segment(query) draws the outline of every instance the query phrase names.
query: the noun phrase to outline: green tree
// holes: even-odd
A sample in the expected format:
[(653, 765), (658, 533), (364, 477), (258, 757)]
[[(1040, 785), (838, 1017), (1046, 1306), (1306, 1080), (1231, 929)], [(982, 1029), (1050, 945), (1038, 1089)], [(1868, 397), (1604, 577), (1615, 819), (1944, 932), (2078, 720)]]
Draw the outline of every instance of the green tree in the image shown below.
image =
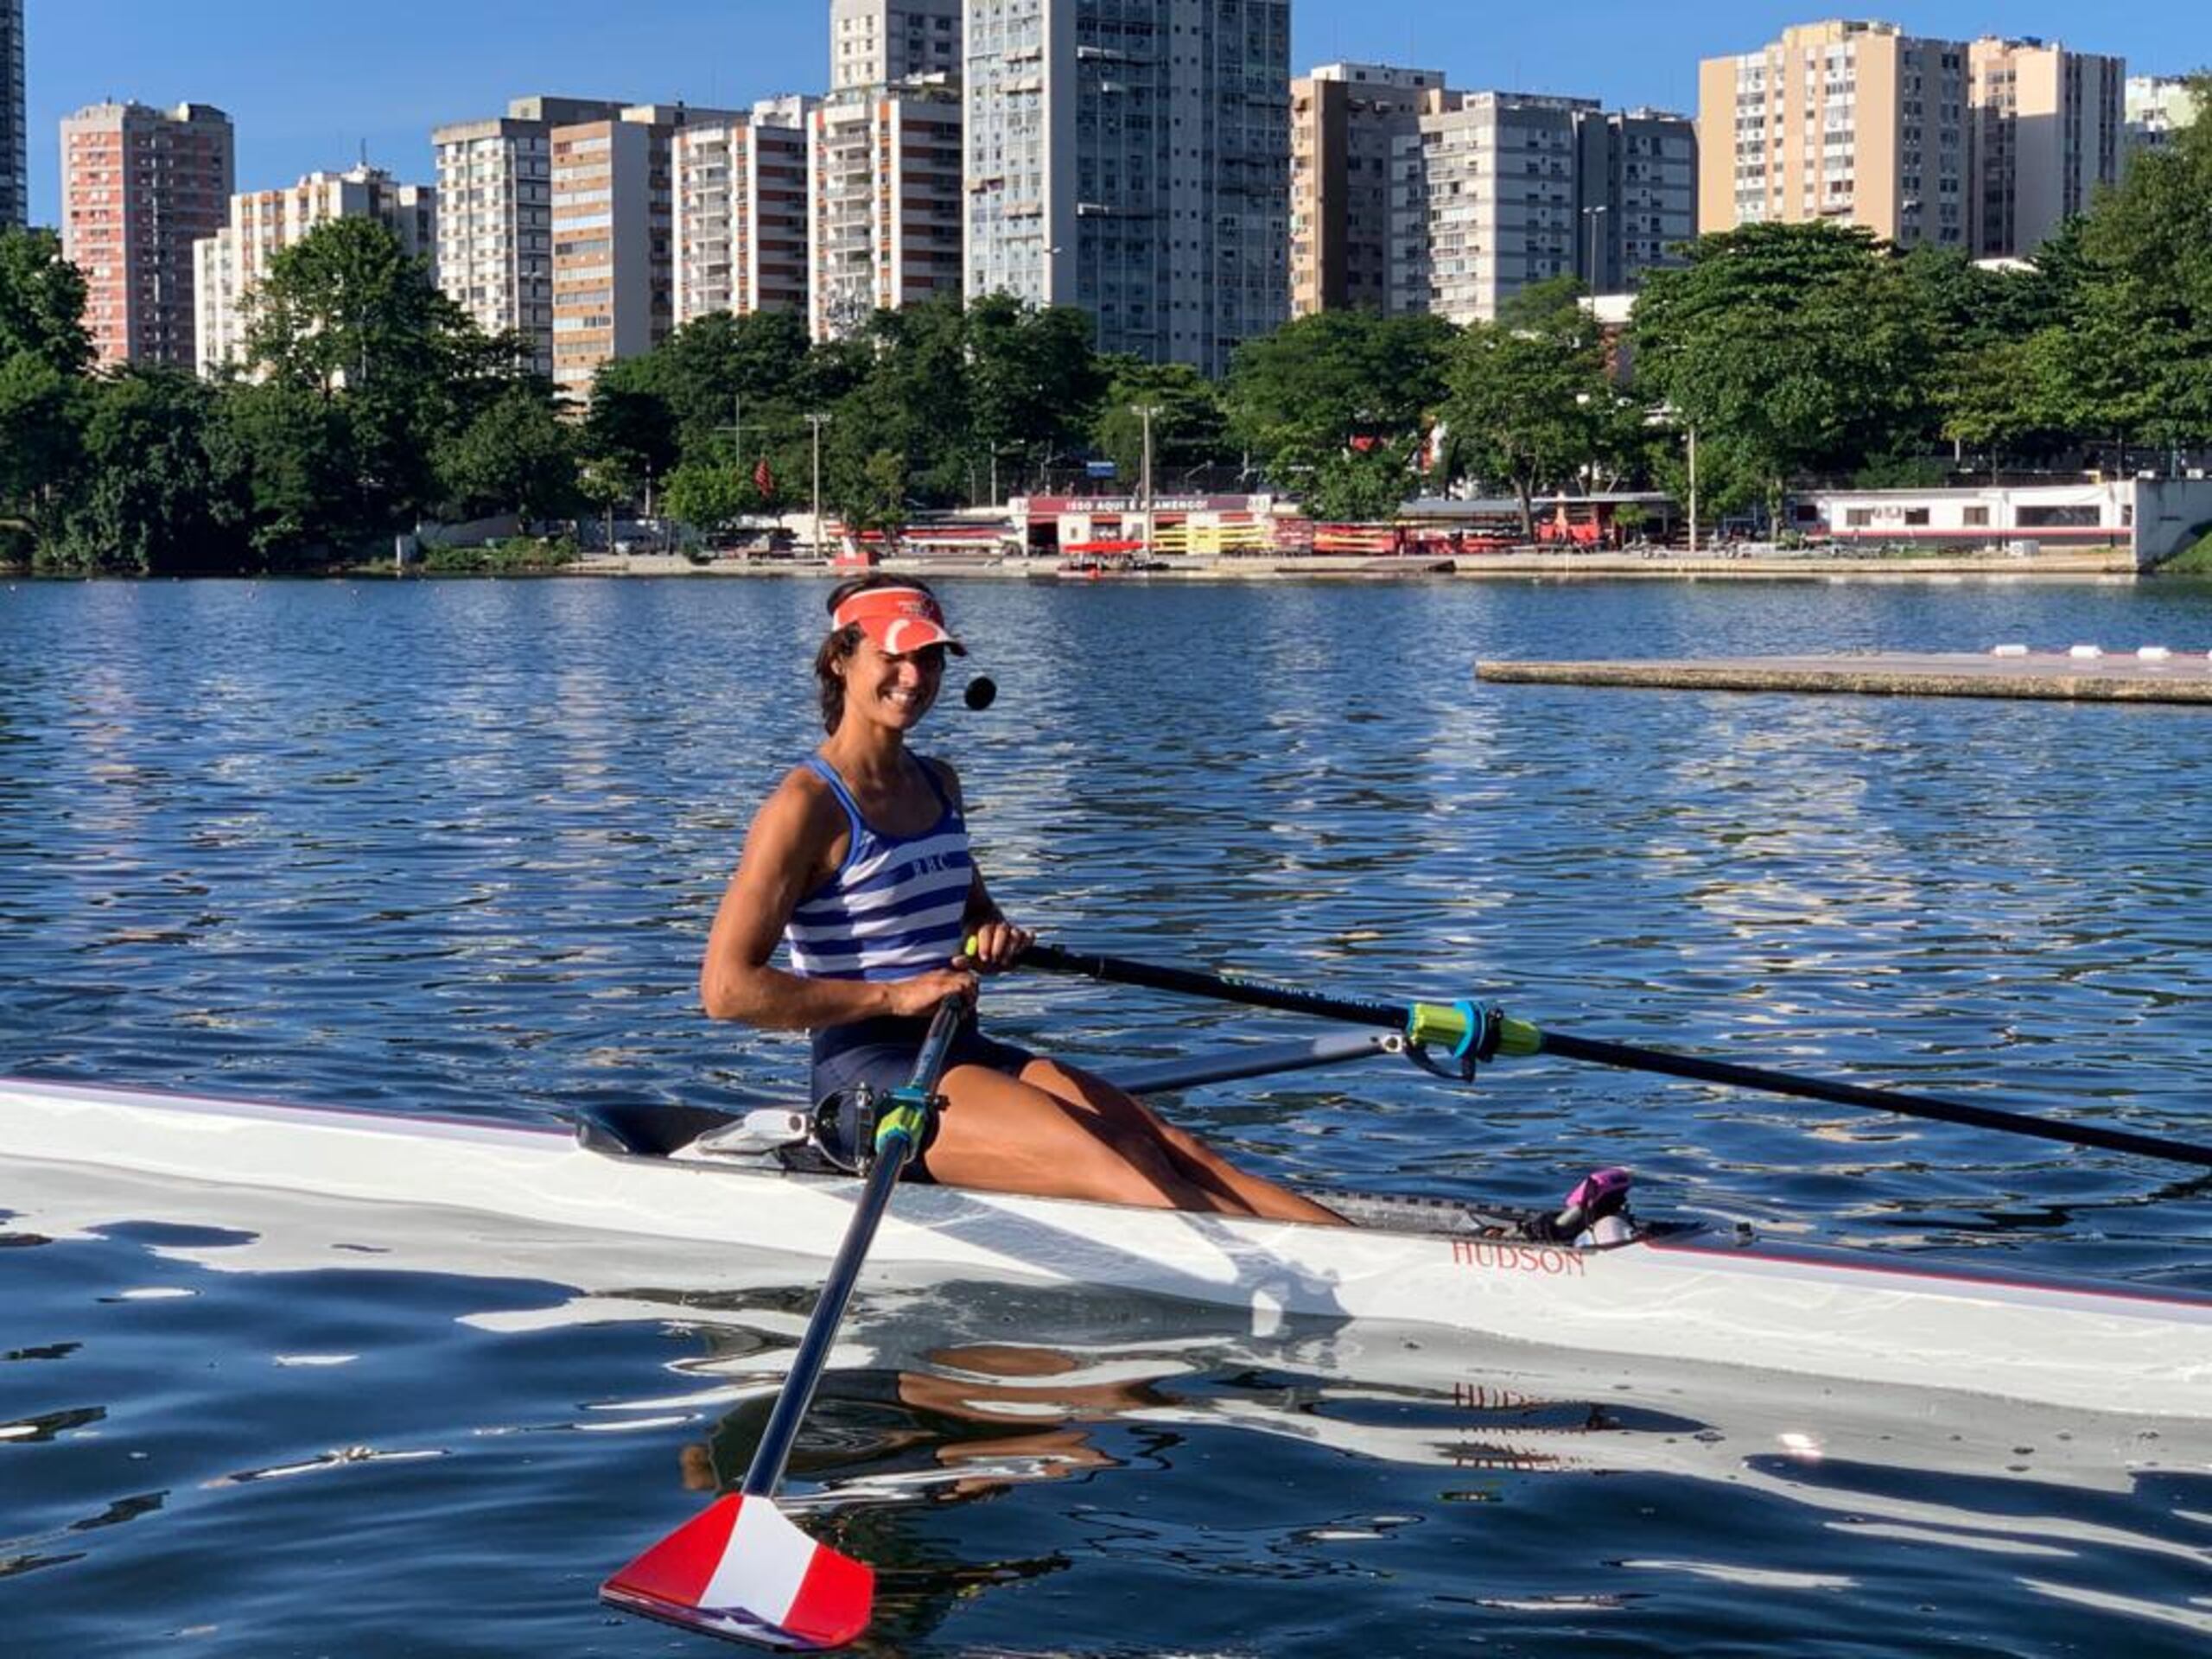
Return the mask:
[(310, 564), (352, 544), (360, 531), (358, 479), (348, 423), (338, 404), (308, 387), (273, 380), (232, 385), (218, 397), (206, 440), (217, 493), (217, 512), (245, 542), (258, 564), (272, 569)]
[(1233, 357), (1223, 397), (1230, 437), (1245, 447), (1279, 483), (1306, 474), (1344, 451), (1354, 438), (1371, 438), (1395, 444), (1419, 435), (1443, 397), (1453, 328), (1446, 320), (1426, 315), (1387, 318), (1363, 311), (1326, 311), (1306, 316), (1241, 344)]
[(219, 394), (194, 374), (163, 369), (131, 369), (92, 384), (85, 429), (85, 474), (68, 510), (59, 555), (68, 568), (91, 573), (162, 576), (188, 575), (236, 569), (245, 550), (232, 514), (225, 514), (207, 440)]
[(18, 351), (0, 359), (0, 528), (25, 541), (35, 555), (56, 537), (84, 461), (83, 426), (92, 385), (85, 377), (61, 370), (34, 351)]
[[(2073, 430), (2114, 440), (2124, 468), (2127, 442), (2164, 447), (2212, 442), (2212, 120), (2202, 120), (2177, 133), (2171, 145), (2137, 155), (2120, 185), (2102, 195), (2083, 223), (2074, 254), (2064, 351), (2057, 365), (2057, 400)], [(2212, 77), (2195, 79), (2200, 108), (2212, 108)]]
[(442, 493), (436, 457), (476, 416), (524, 378), (520, 343), (512, 336), (487, 337), (431, 280), (426, 262), (408, 255), (391, 230), (373, 220), (354, 218), (327, 222), (276, 255), (248, 299), (247, 365), (270, 384), (318, 396), (338, 411), (353, 468), (343, 514), (331, 525), (338, 541), (383, 531), (431, 512)]
[(456, 437), (442, 447), (435, 459), (445, 512), (455, 520), (469, 520), (510, 511), (531, 520), (569, 516), (577, 505), (575, 435), (557, 416), (544, 389), (519, 383), (483, 409)]
[(1154, 364), (1130, 356), (1116, 356), (1101, 360), (1100, 369), (1107, 382), (1090, 431), (1092, 443), (1116, 464), (1118, 475), (1134, 489), (1142, 473), (1144, 419), (1135, 411), (1141, 408), (1152, 408), (1151, 433), (1155, 477), (1219, 461), (1230, 452), (1218, 388), (1193, 366), (1182, 364)]
[(977, 478), (989, 477), (1009, 450), (1039, 462), (1078, 444), (1089, 428), (1106, 379), (1090, 341), (1094, 326), (1086, 314), (1070, 307), (1039, 308), (1001, 293), (985, 296), (968, 306), (964, 316), (969, 451)]
[(93, 346), (84, 324), (86, 288), (81, 273), (62, 257), (60, 239), (50, 231), (0, 227), (0, 363), (25, 353), (66, 375), (88, 370), (93, 359)]
[(1532, 495), (1540, 486), (1564, 483), (1598, 458), (1615, 397), (1603, 337), (1594, 317), (1580, 305), (1579, 284), (1569, 276), (1534, 285), (1510, 298), (1495, 322), (1472, 324), (1459, 336), (1448, 373), (1449, 395), (1444, 407), (1448, 447), (1458, 467), (1510, 484), (1519, 504), (1524, 538), (1535, 539)]

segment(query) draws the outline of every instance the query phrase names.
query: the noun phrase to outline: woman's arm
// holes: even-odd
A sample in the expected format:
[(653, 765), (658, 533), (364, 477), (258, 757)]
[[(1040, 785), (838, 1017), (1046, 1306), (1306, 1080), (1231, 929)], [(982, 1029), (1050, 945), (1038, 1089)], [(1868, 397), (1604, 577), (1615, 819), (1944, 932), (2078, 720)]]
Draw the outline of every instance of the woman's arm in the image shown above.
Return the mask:
[(893, 982), (809, 978), (771, 966), (769, 962), (795, 907), (831, 868), (830, 853), (845, 826), (842, 813), (825, 787), (802, 768), (785, 778), (762, 808), (748, 831), (739, 864), (722, 896), (700, 969), (702, 1002), (707, 1015), (769, 1028), (818, 1028), (879, 1016), (926, 1014), (947, 995), (973, 995), (974, 976), (950, 966)]

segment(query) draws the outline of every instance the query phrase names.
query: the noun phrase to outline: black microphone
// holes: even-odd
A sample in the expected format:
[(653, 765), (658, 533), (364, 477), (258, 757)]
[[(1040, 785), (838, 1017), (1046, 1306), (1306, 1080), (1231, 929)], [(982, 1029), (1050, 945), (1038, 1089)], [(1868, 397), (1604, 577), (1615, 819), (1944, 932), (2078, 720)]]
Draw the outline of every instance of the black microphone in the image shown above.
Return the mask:
[(995, 681), (988, 676), (979, 675), (966, 685), (963, 694), (963, 700), (968, 709), (979, 711), (988, 709), (995, 700), (998, 689)]

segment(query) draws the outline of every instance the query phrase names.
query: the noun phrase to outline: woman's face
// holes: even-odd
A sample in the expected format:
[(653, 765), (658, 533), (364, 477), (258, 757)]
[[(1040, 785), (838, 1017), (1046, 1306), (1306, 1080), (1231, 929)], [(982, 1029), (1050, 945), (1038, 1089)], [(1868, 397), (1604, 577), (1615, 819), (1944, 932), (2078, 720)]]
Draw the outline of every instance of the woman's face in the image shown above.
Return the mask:
[(934, 703), (942, 683), (945, 658), (945, 647), (935, 645), (908, 653), (889, 653), (864, 634), (845, 663), (845, 713), (904, 730), (912, 728)]

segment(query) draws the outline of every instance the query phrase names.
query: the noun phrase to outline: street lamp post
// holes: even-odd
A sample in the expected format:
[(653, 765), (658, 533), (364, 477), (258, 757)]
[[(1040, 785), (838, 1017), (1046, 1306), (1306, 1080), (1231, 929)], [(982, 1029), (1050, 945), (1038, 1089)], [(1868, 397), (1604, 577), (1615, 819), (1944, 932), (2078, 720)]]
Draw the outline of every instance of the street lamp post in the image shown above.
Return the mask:
[(1141, 480), (1141, 497), (1142, 501), (1143, 550), (1145, 557), (1149, 561), (1153, 553), (1154, 535), (1152, 421), (1161, 410), (1160, 406), (1149, 404), (1131, 405), (1131, 411), (1141, 419), (1142, 435)]
[(1693, 556), (1697, 553), (1699, 542), (1699, 509), (1698, 489), (1697, 437), (1694, 424), (1688, 427), (1688, 551)]
[(828, 412), (810, 411), (804, 416), (811, 428), (812, 477), (811, 551), (817, 559), (821, 552), (821, 429), (832, 417)]

